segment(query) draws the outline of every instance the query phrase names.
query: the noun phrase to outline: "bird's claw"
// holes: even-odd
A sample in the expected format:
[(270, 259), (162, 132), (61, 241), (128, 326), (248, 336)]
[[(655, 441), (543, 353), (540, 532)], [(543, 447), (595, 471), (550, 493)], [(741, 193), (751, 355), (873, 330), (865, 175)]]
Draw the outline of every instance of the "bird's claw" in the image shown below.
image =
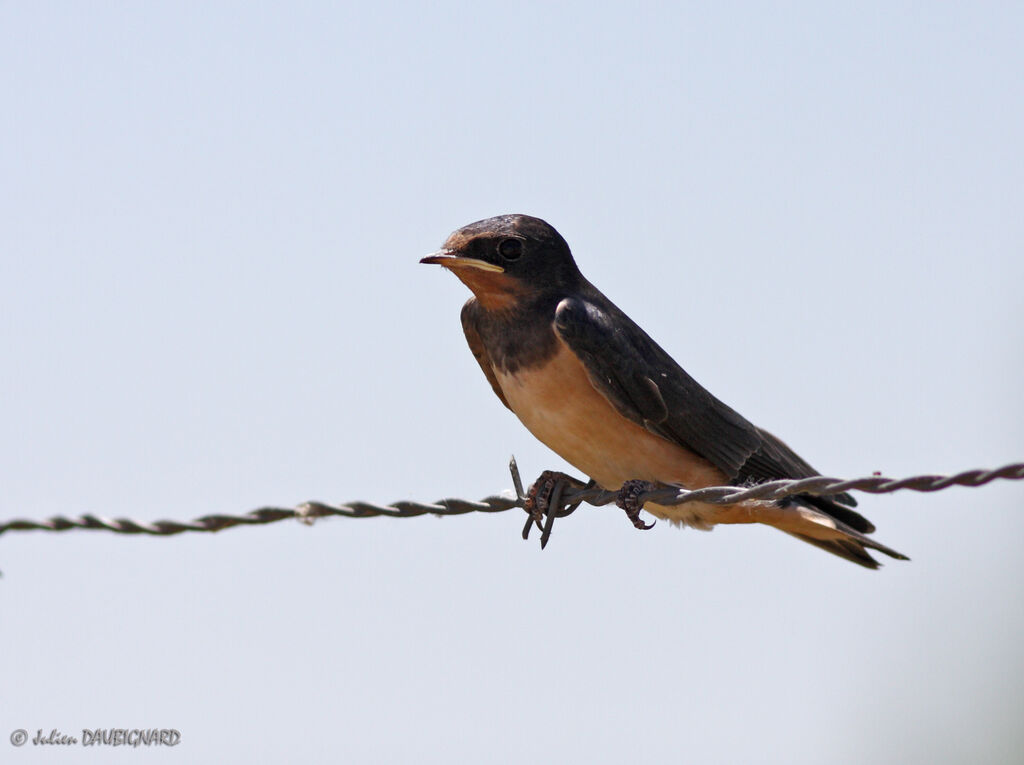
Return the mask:
[(558, 471), (545, 470), (531, 486), (524, 499), (524, 508), (530, 516), (523, 530), (523, 538), (527, 540), (531, 526), (536, 525), (541, 531), (541, 548), (545, 547), (550, 537), (555, 517), (564, 516), (576, 509), (578, 502), (572, 504), (563, 510), (562, 497), (566, 489), (575, 490), (583, 489), (588, 485), (573, 477)]
[(624, 510), (627, 516), (635, 527), (639, 530), (648, 530), (656, 524), (653, 520), (649, 525), (641, 520), (639, 515), (642, 508), (640, 497), (643, 493), (657, 489), (657, 485), (647, 481), (637, 480), (629, 480), (623, 484), (616, 499), (616, 505)]

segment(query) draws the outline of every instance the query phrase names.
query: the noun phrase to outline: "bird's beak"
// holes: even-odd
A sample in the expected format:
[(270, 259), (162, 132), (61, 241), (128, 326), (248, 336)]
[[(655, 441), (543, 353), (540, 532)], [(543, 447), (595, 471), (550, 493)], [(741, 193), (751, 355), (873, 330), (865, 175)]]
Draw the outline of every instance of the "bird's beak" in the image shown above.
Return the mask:
[(486, 271), (502, 273), (505, 269), (500, 266), (483, 260), (461, 256), (455, 250), (442, 249), (421, 259), (419, 263), (430, 264), (437, 264), (449, 269), (466, 268), (473, 268)]

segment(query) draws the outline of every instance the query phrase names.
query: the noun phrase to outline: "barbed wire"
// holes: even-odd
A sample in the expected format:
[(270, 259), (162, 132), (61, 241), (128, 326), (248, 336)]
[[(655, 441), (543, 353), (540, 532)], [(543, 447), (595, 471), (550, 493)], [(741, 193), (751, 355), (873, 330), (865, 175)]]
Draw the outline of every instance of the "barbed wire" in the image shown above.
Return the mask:
[[(352, 518), (380, 517), (455, 516), (474, 512), (495, 513), (517, 508), (526, 510), (526, 498), (514, 458), (510, 464), (515, 490), (473, 501), (455, 498), (440, 499), (433, 503), (401, 501), (383, 505), (360, 501), (336, 504), (311, 501), (292, 508), (264, 507), (242, 514), (211, 514), (188, 521), (160, 520), (149, 522), (121, 518), (112, 519), (94, 515), (85, 515), (75, 518), (56, 516), (43, 521), (18, 519), (0, 523), (0, 535), (10, 531), (64, 531), (74, 529), (102, 530), (122, 534), (171, 536), (187, 532), (214, 532), (239, 526), (260, 525), (294, 518), (310, 524), (316, 518), (337, 516)], [(1024, 480), (1024, 463), (1013, 463), (994, 470), (968, 470), (950, 476), (924, 475), (895, 479), (877, 475), (849, 480), (820, 476), (796, 480), (780, 480), (748, 486), (722, 486), (691, 490), (668, 488), (640, 493), (637, 498), (640, 503), (653, 502), (662, 505), (675, 505), (693, 502), (712, 504), (733, 504), (749, 500), (775, 500), (798, 494), (822, 496), (854, 491), (883, 494), (904, 490), (934, 492), (953, 486), (977, 487), (999, 479)], [(618, 493), (592, 487), (564, 489), (555, 504), (560, 508), (550, 516), (561, 517), (569, 514), (582, 502), (599, 506), (614, 503)]]

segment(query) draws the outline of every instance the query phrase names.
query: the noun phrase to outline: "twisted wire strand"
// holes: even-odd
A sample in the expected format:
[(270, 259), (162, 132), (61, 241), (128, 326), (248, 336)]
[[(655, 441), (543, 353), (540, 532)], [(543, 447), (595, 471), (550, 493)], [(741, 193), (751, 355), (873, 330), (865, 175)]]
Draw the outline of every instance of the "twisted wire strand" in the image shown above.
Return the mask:
[[(187, 522), (170, 520), (146, 522), (129, 519), (112, 519), (88, 514), (77, 518), (57, 516), (42, 521), (15, 519), (0, 524), (0, 534), (10, 531), (64, 531), (72, 529), (103, 530), (121, 534), (138, 534), (156, 536), (170, 536), (188, 532), (214, 532), (238, 526), (267, 524), (291, 518), (310, 523), (317, 518), (334, 516), (360, 518), (384, 516), (402, 518), (426, 515), (451, 516), (474, 512), (495, 513), (517, 508), (525, 509), (525, 497), (514, 458), (510, 466), (516, 490), (474, 501), (455, 498), (442, 499), (432, 503), (401, 501), (386, 505), (357, 501), (335, 505), (313, 501), (291, 508), (263, 507), (244, 514), (211, 514)], [(796, 494), (829, 495), (850, 491), (883, 494), (904, 490), (934, 492), (953, 486), (978, 487), (999, 479), (1024, 480), (1024, 463), (1013, 463), (994, 470), (968, 470), (950, 476), (922, 475), (899, 479), (875, 476), (847, 480), (821, 476), (795, 480), (780, 480), (748, 486), (730, 486), (710, 487), (692, 491), (668, 488), (643, 493), (637, 498), (642, 502), (670, 505), (698, 502), (713, 504), (732, 504), (748, 500), (776, 500)], [(595, 488), (564, 491), (561, 502), (569, 506), (582, 502), (600, 506), (615, 502), (618, 493)]]

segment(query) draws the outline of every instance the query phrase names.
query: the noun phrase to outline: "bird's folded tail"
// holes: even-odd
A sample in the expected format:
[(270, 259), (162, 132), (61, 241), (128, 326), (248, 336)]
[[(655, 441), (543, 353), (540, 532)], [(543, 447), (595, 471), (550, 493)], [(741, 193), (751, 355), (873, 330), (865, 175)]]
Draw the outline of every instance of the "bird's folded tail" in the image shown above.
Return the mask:
[(877, 569), (881, 564), (868, 553), (868, 549), (875, 550), (895, 559), (910, 560), (907, 556), (874, 540), (840, 520), (823, 512), (798, 496), (787, 508), (793, 511), (790, 522), (771, 524), (777, 528), (799, 539), (852, 562), (870, 569)]

